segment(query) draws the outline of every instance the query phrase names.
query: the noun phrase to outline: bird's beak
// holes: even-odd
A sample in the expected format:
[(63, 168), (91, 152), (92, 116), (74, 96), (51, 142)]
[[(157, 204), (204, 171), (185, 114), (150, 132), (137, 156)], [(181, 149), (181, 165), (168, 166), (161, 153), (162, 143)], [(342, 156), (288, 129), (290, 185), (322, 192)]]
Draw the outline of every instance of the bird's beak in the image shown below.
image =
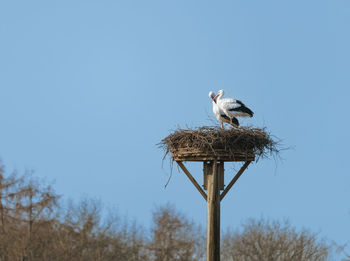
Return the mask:
[(215, 100), (216, 102), (216, 100), (219, 95), (219, 93), (212, 99)]
[(216, 103), (216, 102), (215, 98), (212, 98), (212, 101)]

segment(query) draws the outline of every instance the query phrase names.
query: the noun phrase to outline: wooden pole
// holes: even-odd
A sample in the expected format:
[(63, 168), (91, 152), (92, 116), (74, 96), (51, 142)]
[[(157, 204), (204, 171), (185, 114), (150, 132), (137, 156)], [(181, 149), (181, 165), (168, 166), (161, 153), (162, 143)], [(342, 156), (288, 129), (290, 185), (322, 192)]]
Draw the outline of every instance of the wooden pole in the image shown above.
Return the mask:
[[(200, 193), (207, 202), (207, 231), (206, 254), (206, 261), (220, 261), (220, 202), (243, 173), (252, 161), (247, 161), (241, 168), (220, 196), (220, 170), (223, 179), (224, 172), (223, 163), (222, 161), (219, 166), (216, 159), (210, 163), (204, 162), (204, 166), (203, 170), (205, 182), (204, 182), (207, 188), (207, 195), (203, 190), (198, 183), (184, 165), (181, 161), (176, 161), (177, 163)], [(209, 169), (209, 167), (205, 165), (213, 165)]]
[(208, 173), (207, 182), (207, 192), (208, 190), (207, 199), (207, 234), (206, 255), (207, 261), (220, 261), (220, 193), (217, 162), (216, 159), (213, 163), (212, 173)]

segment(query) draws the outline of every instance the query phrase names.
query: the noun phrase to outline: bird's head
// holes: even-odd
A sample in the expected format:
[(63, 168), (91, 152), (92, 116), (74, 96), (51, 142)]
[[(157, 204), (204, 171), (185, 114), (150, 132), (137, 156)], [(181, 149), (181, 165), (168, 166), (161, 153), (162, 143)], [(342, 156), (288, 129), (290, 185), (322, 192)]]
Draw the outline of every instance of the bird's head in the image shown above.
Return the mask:
[(210, 91), (209, 94), (209, 98), (211, 98), (213, 102), (217, 103), (216, 102), (215, 97), (216, 97), (214, 93), (215, 92)]
[(216, 99), (219, 97), (222, 97), (224, 94), (224, 90), (219, 90), (217, 94), (216, 94), (214, 98), (212, 98), (216, 103)]

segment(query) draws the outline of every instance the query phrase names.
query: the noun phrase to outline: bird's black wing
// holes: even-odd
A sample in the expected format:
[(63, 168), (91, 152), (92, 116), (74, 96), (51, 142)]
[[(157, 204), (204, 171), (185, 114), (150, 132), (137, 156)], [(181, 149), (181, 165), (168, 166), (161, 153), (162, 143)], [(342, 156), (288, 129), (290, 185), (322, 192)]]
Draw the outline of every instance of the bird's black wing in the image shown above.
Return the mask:
[(238, 127), (239, 126), (239, 122), (237, 118), (233, 117), (232, 119), (232, 123)]
[(236, 102), (242, 106), (245, 106), (245, 104), (239, 100), (236, 100)]
[(235, 106), (230, 108), (229, 111), (233, 111), (238, 112), (246, 113), (251, 117), (252, 117), (254, 113), (249, 108), (244, 105), (244, 103), (239, 100), (235, 100), (237, 101), (235, 102), (241, 106)]

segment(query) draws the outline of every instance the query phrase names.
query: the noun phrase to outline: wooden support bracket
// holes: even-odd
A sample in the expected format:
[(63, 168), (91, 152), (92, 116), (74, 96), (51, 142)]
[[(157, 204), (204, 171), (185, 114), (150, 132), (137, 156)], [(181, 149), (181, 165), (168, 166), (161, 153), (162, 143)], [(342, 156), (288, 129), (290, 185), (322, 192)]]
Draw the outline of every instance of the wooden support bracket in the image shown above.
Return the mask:
[(201, 187), (198, 183), (194, 178), (183, 164), (181, 161), (176, 161), (177, 163), (186, 175), (190, 180), (192, 183), (197, 189), (206, 201), (207, 201), (207, 196), (203, 189)]
[[(176, 161), (177, 163), (189, 179), (192, 183), (197, 189), (206, 201), (207, 201), (207, 195), (202, 188), (181, 161)], [(236, 182), (240, 177), (252, 161), (247, 161), (241, 168), (234, 177), (221, 194), (220, 197), (220, 201), (222, 200)]]
[(220, 201), (222, 200), (231, 188), (243, 173), (247, 167), (248, 167), (251, 162), (252, 161), (247, 161), (241, 168), (234, 177), (225, 189), (221, 194), (220, 197)]

